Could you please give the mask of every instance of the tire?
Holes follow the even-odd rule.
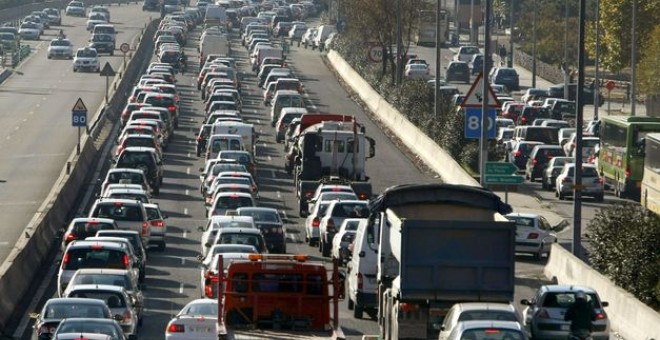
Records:
[[[363,317],[363,307],[360,306],[356,304],[354,307],[353,314],[354,318],[358,319],[362,319]]]
[[[545,179],[543,179],[542,182],[542,189],[547,190],[548,190],[548,186]]]
[[[110,56],[114,56],[114,50],[112,51],[110,51]]]
[[[157,187],[154,187],[153,190],[153,194],[155,195],[159,195],[160,191],[160,189],[157,185]]]
[[[599,194],[601,195],[597,195],[595,198],[596,201],[599,202],[603,202],[604,200],[604,194]]]
[[[138,319],[138,322],[137,324],[140,328],[143,324],[143,319],[142,317]]]
[[[328,244],[323,243],[322,254],[323,257],[330,257],[330,248]]]
[[[563,193],[559,192],[558,195],[559,200],[563,200],[565,199],[565,195]]]
[[[347,305],[348,310],[354,310],[355,306],[354,302],[349,298],[347,298],[347,302],[348,306]]]

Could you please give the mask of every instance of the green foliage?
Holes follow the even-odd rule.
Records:
[[[648,95],[656,94],[655,95],[660,94],[660,24],[658,24],[648,37],[648,41],[645,45],[647,46],[645,55],[640,61],[638,70],[639,74],[639,80],[640,91]]]
[[[590,253],[590,259],[594,268],[608,277],[616,284],[631,293],[641,301],[656,309],[660,306],[660,247],[660,218],[637,203],[624,202],[615,204],[601,210],[589,224],[588,228],[591,236],[593,249]]]

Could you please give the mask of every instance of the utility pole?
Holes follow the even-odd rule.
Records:
[[[536,68],[537,60],[537,29],[536,31],[537,23],[537,0],[534,0],[533,7],[533,44],[532,48],[533,52],[532,67],[532,88],[536,88],[537,66]]]
[[[564,99],[569,100],[569,92],[568,88],[569,80],[569,73],[568,50],[568,21],[569,13],[568,0],[565,0],[565,24],[564,31],[565,29],[564,36],[564,61],[563,65],[564,77]]]
[[[397,12],[396,16],[397,26],[396,30],[397,30],[396,44],[397,48],[396,73],[396,84],[400,86],[402,83],[402,61],[403,57],[402,53],[401,20],[401,0],[397,0]]]
[[[490,124],[488,110],[489,112],[488,94],[490,89],[489,84],[487,79],[483,79],[481,92],[483,92],[481,125],[480,152],[480,184],[485,187],[486,184],[485,177],[486,172],[485,167],[488,160],[488,147],[489,143],[488,134],[488,129]],[[490,28],[491,20],[491,6],[492,0],[483,0],[485,3],[485,19],[484,28],[485,42],[484,46],[483,77],[487,77],[492,66],[492,54],[489,42],[491,38]]]
[[[582,192],[583,188],[582,183],[582,150],[583,119],[584,91],[583,91],[585,79],[585,37],[586,7],[586,0],[579,0],[579,20],[578,49],[578,74],[576,100],[576,124],[575,171],[574,181],[573,228],[573,233],[572,252],[577,258],[582,259],[581,230],[581,222]]]
[[[637,55],[636,32],[636,27],[637,5],[637,0],[632,0],[632,18],[631,33],[632,37],[631,42],[632,47],[631,56],[631,70],[632,68],[631,77],[631,88],[630,95],[631,115],[634,116],[636,115],[636,79]]]
[[[593,101],[594,105],[594,120],[598,120],[599,116],[600,96],[600,77],[599,73],[600,53],[600,0],[596,0],[596,22],[595,53],[595,72],[594,93],[594,97]]]
[[[509,56],[507,59],[507,67],[512,68],[513,66],[513,53],[514,45],[513,41],[514,31],[514,0],[511,0],[510,3],[510,30],[509,51]]]
[[[435,94],[434,98],[435,98],[434,106],[435,118],[439,120],[440,114],[440,109],[441,105],[440,96],[440,90],[441,68],[441,32],[442,34],[441,25],[441,4],[440,0],[436,0],[436,42],[435,63],[436,67],[435,72]]]

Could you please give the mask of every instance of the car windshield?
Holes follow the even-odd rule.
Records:
[[[97,34],[92,36],[92,41],[97,42],[112,42],[113,39],[112,36],[104,34]]]
[[[108,175],[108,180],[110,183],[127,184],[143,184],[144,182],[143,175],[138,173],[126,172],[113,172]]]
[[[500,69],[499,68],[498,75],[507,76],[516,76],[518,75],[515,69],[502,68],[504,69]]]
[[[67,40],[61,40],[57,39],[59,40],[53,40],[50,45],[53,46],[71,46],[71,42]]]
[[[249,206],[253,206],[252,200],[250,197],[244,196],[232,195],[227,196],[223,196],[218,198],[215,207],[217,209],[236,209],[242,207]]]
[[[154,139],[152,138],[128,138],[125,143],[125,147],[134,147],[132,146],[139,147],[153,147],[155,146]]]
[[[218,308],[217,304],[203,302],[205,303],[195,303],[187,305],[181,312],[180,314],[184,315],[205,316],[217,317]]]
[[[463,332],[460,339],[463,340],[475,340],[479,339],[498,340],[523,340],[527,338],[521,332],[517,330],[497,328],[484,328],[482,329],[470,329]]]
[[[568,291],[570,292],[552,292],[546,294],[543,300],[542,307],[551,308],[567,308],[571,306],[575,301],[575,292]],[[595,305],[594,307],[599,308],[600,304],[595,294],[591,293],[586,293],[587,300],[592,306]]]
[[[122,269],[126,269],[124,262],[125,253],[122,251],[114,249],[103,248],[103,246],[92,248],[69,249],[65,255],[64,260],[64,270],[77,270],[83,268],[101,268]]]
[[[225,151],[221,152],[218,158],[227,159],[232,159],[236,161],[237,163],[242,164],[242,165],[251,163],[251,158],[248,153],[242,152],[230,152]]]
[[[152,154],[145,152],[123,152],[120,156],[117,162],[117,167],[128,168],[137,168],[138,165],[148,165],[152,163]]]
[[[76,56],[80,58],[95,58],[97,57],[97,53],[95,50],[87,49],[83,49],[85,50],[81,50],[77,51]]]
[[[107,318],[108,316],[102,305],[96,304],[62,303],[52,303],[47,305],[42,316],[43,319],[54,319],[77,318],[77,317],[84,318]]]
[[[241,216],[252,216],[255,222],[280,222],[279,216],[276,211],[255,210],[251,210],[241,210],[240,213]]]
[[[92,289],[88,290],[75,290],[68,295],[68,297],[85,298],[95,299],[99,300],[106,301],[109,308],[122,308],[126,307],[126,302],[122,294],[112,291],[107,291]]]
[[[479,49],[476,47],[463,47],[461,50],[461,54],[475,54],[480,53]]]
[[[80,274],[79,272],[72,280],[68,285],[73,286],[79,284],[91,284],[110,285],[123,287],[127,290],[132,290],[131,284],[129,279],[127,275],[121,274],[112,274],[84,273]]]
[[[93,213],[94,216],[102,218],[108,218],[113,219],[117,221],[142,221],[142,214],[139,207],[135,205],[125,205],[118,203],[120,204],[102,204],[98,205],[96,209]]]
[[[15,35],[11,33],[0,33],[0,40],[6,40],[4,41],[11,40],[15,40]],[[51,44],[52,46],[52,41]]]
[[[582,174],[583,177],[599,177],[599,173],[595,167],[583,167]],[[574,177],[575,173],[575,167],[571,166],[568,171],[567,177]]]
[[[74,224],[71,231],[75,234],[78,239],[83,239],[89,236],[95,236],[98,230],[102,230],[115,229],[114,224],[105,222],[89,221],[81,221],[79,222],[74,222]]]
[[[515,312],[510,312],[494,310],[472,310],[470,311],[465,311],[460,314],[458,321],[477,320],[487,320],[510,321],[518,321]]]
[[[368,207],[366,203],[343,203],[339,204],[336,204],[332,214],[333,217],[349,217],[354,218],[367,217],[369,213]]]
[[[24,29],[36,29],[37,27],[37,25],[33,23],[29,22],[31,23],[25,23],[21,25],[21,28]]]
[[[79,2],[71,2],[70,1],[69,6],[74,7],[84,7],[83,3]]]
[[[159,95],[160,96],[151,96],[147,97],[144,103],[149,104],[153,106],[160,107],[168,107],[173,106],[175,105],[174,100],[172,97]]]
[[[221,235],[219,239],[218,244],[236,244],[251,245],[258,249],[262,249],[261,240],[259,236],[255,234],[237,233],[226,233]]]
[[[109,336],[113,339],[118,339],[123,338],[123,334],[119,334],[117,329],[113,323],[107,322],[99,322],[92,320],[86,319],[84,320],[67,320],[61,323],[57,330],[57,334],[74,333],[91,333],[104,334]],[[55,335],[53,338],[57,338]]]
[[[527,227],[534,227],[535,225],[535,218],[518,216],[507,216],[505,217],[511,221],[515,222],[516,226]]]

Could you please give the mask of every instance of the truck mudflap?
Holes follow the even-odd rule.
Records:
[[[352,182],[350,184],[356,194],[360,200],[367,200],[371,198],[373,194],[372,190],[372,186],[371,183],[367,182]]]

